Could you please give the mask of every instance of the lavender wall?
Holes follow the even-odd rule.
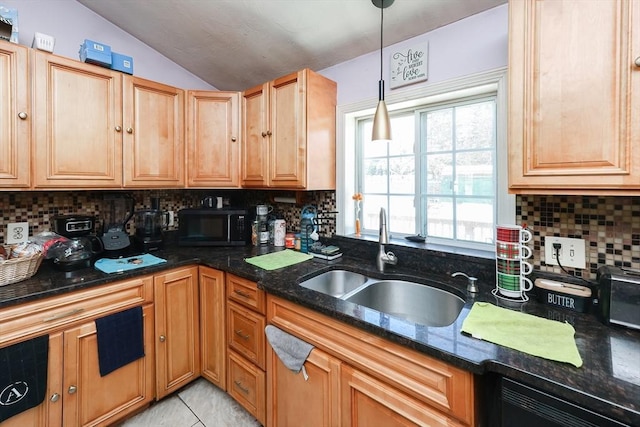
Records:
[[[386,94],[390,93],[389,86],[389,62],[391,51],[411,47],[419,43],[428,42],[429,46],[428,61],[428,81],[396,89],[396,91],[414,90],[426,85],[480,72],[507,66],[508,30],[508,5],[505,4],[416,37],[401,42],[383,49],[383,74],[386,84]],[[324,75],[338,83],[338,105],[343,105],[378,97],[378,82],[380,74],[380,52],[376,51],[320,71]]]
[[[79,60],[79,45],[86,39],[102,42],[111,46],[114,51],[132,56],[134,60],[134,74],[141,77],[185,89],[214,90],[216,89],[132,36],[104,19],[74,0],[1,0],[0,4],[6,7],[18,9],[19,44],[31,46],[35,31],[55,37],[54,53],[63,56]]]

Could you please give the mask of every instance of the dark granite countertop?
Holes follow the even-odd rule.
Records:
[[[238,275],[254,281],[264,290],[403,345],[480,375],[503,375],[573,402],[581,406],[629,424],[640,426],[640,331],[603,325],[593,314],[570,311],[538,303],[533,296],[527,303],[509,303],[492,295],[495,267],[494,260],[400,247],[392,248],[400,260],[397,267],[388,268],[384,278],[409,279],[449,290],[465,298],[466,304],[455,322],[447,327],[428,327],[390,316],[298,286],[302,279],[332,269],[346,269],[381,279],[375,268],[375,253],[378,245],[361,242],[357,248],[344,238],[336,242],[350,254],[333,261],[313,260],[278,270],[266,271],[244,262],[244,258],[275,250],[267,247],[209,248],[188,248],[180,247],[154,252],[156,256],[166,259],[168,263],[123,273],[107,274],[90,268],[66,273],[55,270],[48,262],[43,263],[36,275],[30,279],[0,288],[0,316],[3,308],[34,300],[141,275],[151,274],[167,269],[197,263]],[[581,368],[532,356],[468,336],[460,332],[462,323],[475,301],[482,301],[546,318],[569,322],[575,327],[577,346],[584,363]],[[459,277],[453,280],[449,275],[458,269],[479,278],[480,292],[474,296],[466,293],[466,280]]]

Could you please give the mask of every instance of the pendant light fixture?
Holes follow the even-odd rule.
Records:
[[[390,120],[387,108],[384,99],[383,61],[383,13],[384,9],[392,5],[395,0],[371,0],[373,4],[381,10],[380,39],[380,69],[379,92],[379,100],[374,117],[372,133],[372,141],[391,141],[391,133]]]

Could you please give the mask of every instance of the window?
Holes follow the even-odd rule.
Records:
[[[494,223],[513,222],[515,215],[513,196],[508,196],[506,188],[506,144],[504,140],[505,100],[503,89],[504,71],[441,85],[430,94],[412,98],[408,96],[395,102],[387,97],[393,136],[392,142],[371,142],[372,109],[362,109],[344,113],[344,165],[352,164],[356,167],[343,167],[345,187],[344,194],[337,194],[338,201],[344,200],[342,224],[338,223],[338,233],[347,234],[353,233],[350,223],[355,221],[356,211],[350,209],[352,195],[359,192],[364,196],[357,214],[362,222],[362,234],[377,237],[380,206],[387,210],[389,232],[396,238],[418,233],[426,236],[428,242],[454,247],[493,250]],[[347,154],[353,150],[352,159]]]

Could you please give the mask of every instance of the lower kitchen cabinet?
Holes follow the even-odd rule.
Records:
[[[420,425],[433,427],[460,426],[465,425],[438,411],[427,406],[421,401],[402,392],[370,375],[346,365],[341,368],[342,404],[342,419],[341,426],[381,427],[408,426]]]
[[[283,364],[270,346],[267,351],[267,403],[267,427],[291,426],[324,427],[341,426],[340,413],[340,373],[341,361],[314,347],[304,365],[308,378],[304,377],[302,373],[294,373]]]
[[[144,407],[153,400],[155,380],[153,334],[154,315],[153,300],[153,277],[147,276],[45,299],[0,310],[0,348],[45,334],[49,334],[49,349],[47,387],[44,403],[1,422],[2,427],[14,427],[35,426],[42,427],[107,426]],[[103,377],[99,374],[97,341],[95,320],[136,306],[143,306],[144,349],[145,356],[118,369]]]
[[[314,369],[316,375],[326,378],[321,385],[331,392],[325,394],[323,399],[301,399],[303,385],[295,384],[304,380],[300,374],[293,380],[286,379],[293,374],[280,369],[273,369],[273,360],[269,364],[267,383],[267,406],[270,410],[268,426],[282,425],[277,421],[302,416],[298,412],[322,414],[329,408],[340,414],[340,426],[401,426],[418,425],[441,426],[471,426],[476,424],[473,374],[345,324],[306,308],[274,296],[267,295],[267,322],[313,345],[312,355],[318,350],[332,357],[331,372],[319,373]],[[310,356],[304,366],[309,367],[318,364],[315,356]],[[338,392],[330,385],[332,380],[341,385]],[[331,425],[335,420],[331,419],[324,425]],[[339,382],[335,378],[336,372],[340,377]]]
[[[96,362],[98,358],[97,338],[95,322],[91,321],[65,331],[63,335],[64,349],[63,404],[63,426],[86,426],[109,425],[115,420],[121,418],[151,401],[153,397],[154,360],[153,339],[153,305],[148,305],[143,308],[143,318],[145,334],[145,357],[137,360],[101,377]]]
[[[200,355],[199,301],[198,282],[198,266],[169,270],[154,277],[155,324],[156,342],[156,399],[160,399],[199,377],[201,372]]]
[[[265,388],[265,369],[266,365],[265,346],[265,322],[266,296],[263,290],[258,289],[256,283],[228,273],[226,278],[227,298],[227,315],[226,319],[228,352],[227,361],[227,392],[262,424],[265,424],[266,403]]]
[[[202,376],[220,388],[226,391],[226,349],[225,326],[225,273],[221,271],[206,267],[200,265],[199,270],[200,302],[200,324]]]

